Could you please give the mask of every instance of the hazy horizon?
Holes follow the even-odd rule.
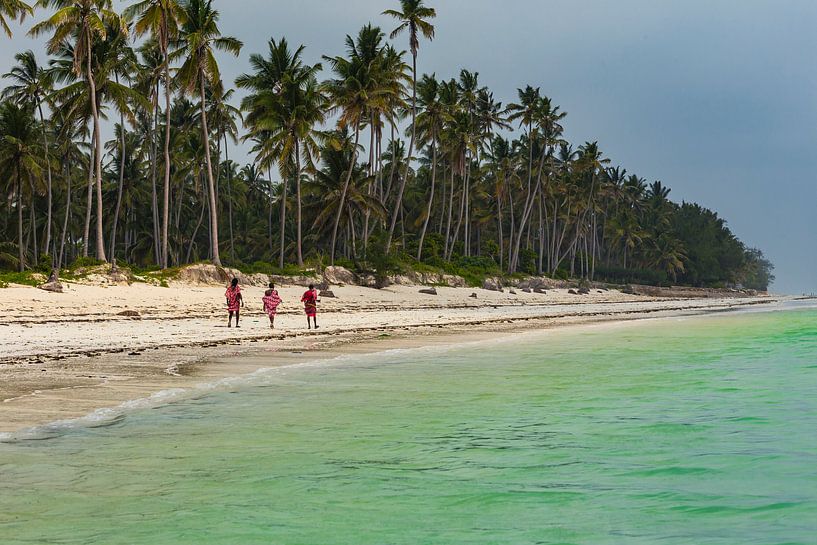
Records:
[[[810,152],[817,137],[817,104],[813,98],[817,79],[809,53],[817,48],[817,38],[810,24],[817,15],[817,5],[803,0],[779,2],[746,0],[739,9],[700,0],[658,5],[647,0],[627,0],[615,3],[593,0],[578,5],[568,1],[513,0],[500,9],[490,0],[428,0],[437,11],[435,41],[421,43],[417,70],[447,78],[457,75],[462,67],[480,73],[480,84],[487,85],[504,104],[515,100],[517,87],[537,86],[567,113],[564,135],[576,145],[595,140],[612,163],[649,180],[660,180],[671,188],[674,201],[693,201],[716,211],[746,245],[760,248],[776,266],[773,291],[789,293],[817,292],[817,258],[813,250],[817,222],[813,209],[817,190],[812,178],[816,164]],[[397,6],[396,0],[302,1],[295,4],[257,0],[214,1],[221,14],[220,30],[245,42],[239,60],[222,58],[222,74],[228,87],[239,74],[247,70],[249,54],[266,50],[267,39],[285,37],[293,44],[306,44],[305,59],[317,63],[322,54],[341,54],[344,38],[369,21],[390,31],[394,23],[379,14],[385,9]],[[45,61],[44,40],[30,40],[24,33],[46,14],[41,9],[21,27],[14,24],[15,37],[3,39],[0,68],[4,74],[11,67],[14,53],[30,48]],[[403,35],[394,41],[399,48],[407,48]],[[249,160],[245,150],[232,159]]]

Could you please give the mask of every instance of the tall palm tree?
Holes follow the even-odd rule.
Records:
[[[9,101],[0,104],[0,148],[0,172],[5,172],[13,175],[18,221],[18,267],[21,272],[25,269],[25,252],[23,234],[23,184],[24,180],[32,184],[41,175],[41,168],[39,164],[40,151],[37,142],[37,129],[35,120],[30,111],[20,107]]]
[[[31,14],[33,10],[31,6],[20,0],[0,0],[0,26],[8,37],[12,38],[12,33],[7,19],[18,20],[22,23],[24,20],[25,16]]]
[[[15,54],[15,60],[19,63],[2,77],[12,80],[13,83],[5,88],[2,93],[3,98],[9,98],[21,105],[37,110],[39,116],[47,174],[47,217],[44,247],[48,253],[54,255],[51,247],[52,231],[52,178],[48,132],[48,127],[45,121],[42,105],[46,97],[51,91],[53,82],[48,71],[38,65],[35,55],[31,50]]]
[[[89,89],[90,104],[94,127],[95,168],[97,216],[96,229],[97,258],[106,262],[103,227],[102,172],[101,160],[102,146],[96,84],[93,66],[93,46],[96,41],[105,39],[108,27],[118,27],[122,33],[127,34],[128,30],[124,19],[111,9],[113,0],[39,0],[38,5],[45,7],[53,7],[58,10],[49,18],[33,27],[29,33],[35,37],[48,32],[53,32],[47,43],[47,51],[53,55],[63,47],[64,40],[70,37],[74,38],[73,57],[73,70],[78,75],[84,75]]]
[[[390,38],[393,39],[404,31],[408,32],[410,49],[412,56],[412,122],[411,137],[407,156],[409,160],[406,165],[401,181],[389,230],[385,251],[389,253],[394,230],[401,207],[403,194],[408,174],[408,168],[414,148],[416,133],[415,125],[416,117],[417,57],[419,46],[419,39],[420,33],[429,40],[433,40],[435,30],[433,25],[428,20],[436,17],[436,9],[425,6],[424,0],[400,0],[401,6],[401,11],[387,10],[382,13],[397,19],[401,23],[390,33]]]
[[[243,44],[236,38],[222,36],[218,26],[219,12],[212,8],[212,0],[188,0],[183,5],[185,16],[180,30],[179,47],[174,56],[183,57],[184,61],[177,74],[181,86],[190,94],[198,93],[200,102],[200,117],[208,187],[211,233],[211,251],[213,263],[220,267],[217,201],[215,191],[207,116],[206,89],[222,86],[219,68],[215,55],[215,49],[237,56]]]
[[[443,127],[448,120],[448,113],[440,97],[440,83],[434,75],[424,75],[418,86],[419,98],[421,109],[417,116],[416,122],[419,135],[420,145],[431,144],[431,183],[429,191],[428,202],[418,245],[417,260],[421,260],[426,232],[433,210],[438,160],[438,140]]]
[[[302,234],[302,201],[301,192],[302,160],[310,167],[318,150],[319,133],[315,129],[325,120],[326,100],[316,80],[316,73],[321,69],[321,65],[305,65],[301,58],[304,46],[298,47],[294,52],[290,50],[285,38],[277,42],[272,38],[268,45],[268,58],[256,54],[249,57],[254,74],[244,74],[236,80],[237,86],[252,91],[242,102],[243,109],[248,113],[246,122],[250,129],[247,138],[260,137],[259,157],[263,165],[277,163],[284,185],[290,179],[294,179],[296,186],[296,249],[298,266],[303,266]],[[281,239],[279,267],[283,268],[285,227],[285,208],[282,208]]]
[[[351,127],[354,133],[351,167],[346,172],[332,232],[330,256],[330,262],[334,265],[334,260],[338,229],[343,212],[352,173],[357,162],[359,138],[362,120],[381,100],[387,99],[379,89],[380,82],[378,72],[383,56],[372,54],[372,50],[381,51],[382,31],[377,27],[366,25],[360,30],[356,39],[346,35],[347,56],[324,57],[336,76],[324,83],[324,89],[330,102],[329,114],[339,112],[337,125],[342,131]]]
[[[178,37],[179,27],[186,21],[186,13],[177,0],[141,0],[128,8],[125,12],[126,16],[135,18],[134,32],[138,37],[149,32],[156,41],[163,59],[163,82],[165,97],[164,170],[162,223],[161,232],[161,249],[160,256],[162,268],[168,268],[168,239],[170,196],[170,181],[171,167],[170,150],[171,128],[170,117],[172,88],[170,74],[170,42]]]

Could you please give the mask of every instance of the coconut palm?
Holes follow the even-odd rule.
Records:
[[[444,125],[449,119],[449,114],[440,98],[440,83],[434,75],[424,75],[418,86],[420,109],[416,121],[418,133],[418,138],[420,145],[431,144],[431,180],[427,205],[419,240],[417,257],[418,261],[422,259],[423,245],[427,229],[433,210],[438,160],[438,140]]]
[[[12,38],[12,33],[8,23],[8,19],[17,20],[21,23],[24,21],[26,15],[32,14],[32,7],[21,0],[0,0],[0,26],[8,37]]]
[[[218,87],[222,85],[215,49],[237,56],[241,50],[242,42],[235,38],[222,36],[218,26],[219,12],[212,8],[212,0],[188,0],[183,4],[184,18],[180,30],[178,48],[172,57],[185,59],[178,71],[177,78],[182,88],[190,94],[198,93],[200,104],[200,116],[208,189],[210,215],[211,251],[213,263],[220,267],[217,201],[215,191],[207,117],[206,89]]]
[[[125,13],[127,17],[135,17],[134,32],[138,37],[149,32],[158,45],[162,60],[163,82],[165,97],[164,170],[162,219],[161,236],[161,267],[168,268],[168,238],[170,198],[170,181],[171,169],[170,148],[171,130],[170,117],[172,88],[170,74],[170,42],[177,38],[180,25],[185,22],[187,14],[177,0],[141,0],[128,8]]]
[[[427,40],[433,40],[435,28],[428,20],[436,17],[436,9],[425,6],[424,0],[400,0],[401,11],[387,10],[382,13],[397,19],[401,23],[389,34],[392,40],[404,31],[408,32],[410,50],[412,57],[412,122],[411,137],[408,152],[408,157],[410,161],[414,148],[416,133],[415,123],[417,112],[416,106],[417,90],[417,58],[419,46],[419,37],[421,33]],[[385,251],[389,253],[394,230],[401,207],[403,194],[408,174],[408,162],[401,180],[389,230]]]
[[[35,55],[31,50],[15,54],[15,60],[19,63],[7,73],[2,76],[14,82],[2,91],[2,98],[9,98],[22,106],[37,110],[39,116],[47,174],[47,217],[44,247],[48,253],[54,255],[51,247],[52,231],[52,178],[48,132],[48,127],[45,121],[42,105],[46,97],[51,91],[53,83],[48,71],[38,65]]]
[[[11,102],[7,101],[0,104],[0,172],[8,173],[14,184],[13,194],[15,195],[18,220],[18,267],[21,272],[25,269],[25,252],[23,234],[23,202],[24,180],[32,186],[39,178],[42,170],[39,163],[40,151],[38,147],[36,122],[30,111]]]
[[[302,60],[304,45],[291,52],[286,39],[276,42],[273,38],[268,45],[268,58],[252,54],[250,61],[255,73],[240,76],[236,81],[237,86],[253,91],[242,102],[242,107],[247,113],[247,123],[250,129],[247,138],[263,137],[259,151],[263,164],[277,163],[284,185],[290,179],[294,179],[296,186],[296,249],[298,266],[303,266],[302,236],[302,198],[301,193],[302,161],[311,166],[318,151],[318,133],[315,128],[325,121],[326,104],[325,98],[317,82],[316,74],[321,68],[320,63],[312,66],[304,64]],[[279,267],[283,267],[285,240],[285,208],[282,207]]]
[[[93,68],[93,46],[97,41],[105,39],[109,28],[116,27],[124,34],[128,32],[124,19],[111,9],[112,0],[39,0],[38,5],[45,7],[54,7],[57,11],[51,17],[31,28],[30,35],[37,36],[50,32],[51,36],[47,42],[47,51],[52,55],[64,47],[64,41],[70,37],[74,40],[73,53],[73,69],[76,74],[84,76],[87,83],[94,129],[96,199],[97,211],[96,234],[97,256],[99,260],[106,261],[103,227],[102,176],[101,158],[102,154],[102,143],[100,131],[100,116],[97,101],[97,93],[95,76]]]
[[[338,113],[338,126],[340,130],[352,129],[354,133],[351,165],[356,165],[359,151],[358,146],[361,126],[364,116],[383,101],[389,99],[390,93],[383,93],[378,71],[382,66],[384,55],[380,54],[385,51],[381,44],[384,35],[380,29],[367,24],[359,32],[356,39],[346,35],[347,57],[339,56],[331,57],[323,56],[336,76],[324,83],[324,89],[330,104],[327,114]],[[345,175],[331,237],[330,263],[334,264],[334,259],[338,229],[343,212],[349,184],[354,168],[349,168]]]

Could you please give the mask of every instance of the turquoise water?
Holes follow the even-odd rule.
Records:
[[[126,413],[100,427],[78,427],[37,439],[0,444],[0,543],[97,544],[699,544],[814,544],[817,540],[817,310],[801,310],[666,320],[519,335],[508,340],[455,347],[399,351],[271,371],[191,400]]]

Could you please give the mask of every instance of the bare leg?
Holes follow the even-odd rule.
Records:
[[[239,326],[240,328],[239,321],[239,316],[240,312],[241,311],[237,310],[235,312],[236,324],[237,329]]]
[[[229,311],[228,327],[232,327],[232,325],[233,311]]]

